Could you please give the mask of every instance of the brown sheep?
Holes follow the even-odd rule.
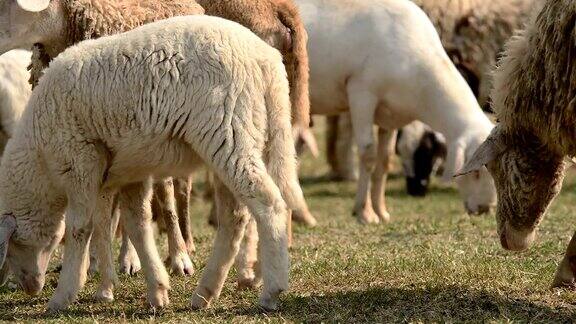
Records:
[[[576,3],[572,0],[549,0],[524,31],[507,44],[505,54],[495,75],[494,88],[492,95],[493,105],[500,122],[489,137],[478,149],[471,160],[462,170],[461,175],[475,171],[486,165],[494,178],[498,193],[498,207],[496,216],[501,244],[507,250],[525,250],[533,242],[537,228],[552,201],[560,191],[565,169],[564,157],[576,155],[576,118],[573,113],[576,100],[576,25]],[[576,234],[569,245],[564,258],[557,271],[553,286],[574,285],[576,273]]]

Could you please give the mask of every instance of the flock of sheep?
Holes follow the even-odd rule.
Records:
[[[188,214],[193,172],[204,165],[209,169],[214,202],[213,219],[218,228],[213,250],[191,301],[193,309],[205,308],[219,296],[231,266],[236,265],[239,285],[253,288],[263,281],[260,305],[267,310],[277,309],[279,295],[288,288],[292,218],[313,227],[317,222],[307,207],[297,176],[297,152],[304,147],[318,151],[310,127],[310,114],[328,116],[328,157],[334,178],[356,178],[352,147],[357,146],[359,175],[354,213],[362,223],[387,222],[390,218],[385,202],[385,187],[391,156],[398,151],[411,194],[425,194],[431,175],[442,168],[445,181],[455,179],[468,213],[486,213],[497,204],[496,217],[502,247],[512,250],[526,249],[534,239],[536,228],[562,184],[566,157],[576,155],[574,110],[576,105],[576,2],[567,0],[215,0],[0,0],[0,114],[2,159],[0,169],[0,278],[4,283],[10,274],[29,295],[41,293],[52,253],[63,240],[64,252],[59,283],[47,307],[51,311],[63,310],[75,301],[90,269],[101,274],[95,298],[112,302],[116,273],[111,242],[117,229],[122,232],[120,271],[131,274],[143,269],[147,284],[147,302],[154,308],[168,305],[169,277],[157,250],[152,229],[153,218],[166,226],[171,273],[186,275],[194,271],[189,255],[195,250]],[[573,285],[576,277],[576,239],[572,239],[554,280],[554,286]],[[494,110],[498,119],[496,128],[481,108]]]

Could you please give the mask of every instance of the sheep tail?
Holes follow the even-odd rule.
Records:
[[[284,67],[280,64],[269,69],[270,75],[270,80],[267,92],[265,98],[267,113],[268,128],[267,147],[266,152],[267,170],[273,180],[279,188],[283,198],[290,209],[297,211],[307,209],[302,190],[299,183],[297,171],[297,158],[292,133],[290,119],[290,98],[288,92],[289,88]]]
[[[299,13],[297,8],[290,1],[277,1],[277,12],[279,19],[288,30],[289,34],[287,38],[287,43],[284,47],[285,51],[284,59],[290,82],[290,92],[292,107],[292,124],[301,129],[308,129],[310,122],[309,80],[309,66],[307,48],[307,41],[308,37]]]

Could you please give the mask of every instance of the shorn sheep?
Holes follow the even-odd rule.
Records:
[[[71,0],[44,0],[40,1],[22,0],[0,0],[0,53],[13,48],[34,46],[31,68],[31,82],[34,87],[50,61],[68,47],[83,40],[126,31],[143,24],[177,15],[203,14],[203,8],[192,0],[147,1]],[[176,274],[191,274],[194,268],[188,253],[194,250],[192,235],[188,215],[191,186],[191,180],[188,176],[180,179],[158,179],[155,185],[154,207],[164,218],[167,225],[171,271]],[[139,269],[139,262],[124,234],[122,252],[119,258],[121,272],[133,273]],[[93,261],[91,269],[95,269]],[[165,198],[161,202],[159,197]]]
[[[49,257],[64,231],[63,213],[66,209],[66,252],[58,286],[48,306],[50,310],[64,309],[75,299],[86,278],[87,248],[93,226],[107,226],[116,193],[122,209],[124,224],[142,260],[148,287],[148,300],[152,306],[161,307],[168,303],[168,276],[161,262],[153,240],[150,219],[151,175],[170,176],[187,174],[204,161],[217,175],[216,193],[220,223],[212,255],[192,300],[193,308],[203,308],[218,296],[238,248],[248,218],[231,212],[240,209],[236,204],[246,205],[258,223],[264,283],[260,304],[266,309],[276,309],[278,294],[288,288],[289,259],[287,246],[286,221],[287,207],[297,211],[305,204],[298,181],[291,125],[289,87],[281,55],[244,27],[224,19],[206,16],[174,17],[144,26],[126,33],[83,42],[65,51],[53,60],[32,96],[14,137],[8,144],[0,168],[0,254],[28,293],[37,294],[42,289]]]
[[[434,24],[444,46],[453,62],[464,77],[473,91],[483,109],[490,110],[489,93],[492,86],[492,72],[507,40],[513,35],[514,31],[522,27],[534,7],[541,6],[544,0],[412,0],[424,10]],[[339,123],[337,116],[329,121],[329,136],[327,136],[327,155],[334,178],[351,178],[354,174],[348,162],[352,154],[350,136],[351,130],[346,128],[350,124],[348,116],[344,116]],[[423,164],[429,164],[433,157],[429,157],[423,160]]]
[[[390,157],[394,150],[394,130],[416,120],[420,120],[445,135],[448,148],[445,173],[450,177],[460,169],[490,132],[493,126],[480,108],[472,92],[447,55],[431,22],[417,6],[408,1],[376,0],[351,1],[321,0],[297,0],[309,37],[309,44],[311,109],[314,114],[333,115],[347,111],[351,113],[352,126],[360,157],[360,178],[354,211],[362,222],[368,223],[389,220],[384,199],[384,188]],[[459,179],[457,183],[464,199],[466,209],[472,213],[486,212],[495,202],[496,196],[493,181],[485,170]],[[378,143],[374,142],[373,124],[379,125]]]
[[[3,151],[8,139],[12,137],[14,131],[31,93],[31,88],[28,83],[29,75],[25,68],[30,64],[31,52],[23,50],[14,50],[0,56],[0,155]]]
[[[502,246],[509,250],[525,250],[532,244],[538,226],[552,201],[560,191],[564,175],[564,157],[576,155],[576,143],[574,105],[576,101],[576,56],[575,40],[576,2],[569,0],[549,0],[521,33],[507,44],[505,54],[496,73],[492,97],[494,109],[499,119],[499,123],[460,173],[465,174],[483,169],[485,164],[494,178],[498,194],[498,206],[496,216],[498,232]],[[557,270],[553,286],[574,285],[576,273],[576,234],[568,246],[565,256]]]

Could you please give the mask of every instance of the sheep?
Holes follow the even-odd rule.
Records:
[[[290,83],[293,121],[295,137],[301,140],[312,150],[313,154],[317,154],[317,147],[314,137],[309,129],[310,119],[310,107],[308,89],[308,73],[307,35],[297,9],[292,0],[200,0],[196,1],[204,8],[206,14],[220,17],[237,22],[248,28],[272,46],[278,49],[283,55]],[[294,219],[309,226],[315,226],[317,221],[309,211],[305,210],[301,213],[294,213]]]
[[[526,21],[531,9],[542,5],[543,0],[511,0],[507,1],[493,0],[412,0],[420,6],[433,22],[444,46],[452,60],[461,73],[465,78],[485,111],[490,111],[489,94],[492,84],[491,74],[495,66],[496,61],[503,49],[504,44],[512,35],[514,31],[522,27]],[[340,128],[336,128],[336,121],[332,121],[327,144],[328,148],[328,159],[332,172],[336,178],[348,177],[350,167],[343,167],[350,159],[352,153],[347,135],[351,133],[351,129],[342,129],[350,123],[342,121]],[[343,148],[340,152],[336,147]]]
[[[541,5],[544,0],[512,0],[508,1],[492,0],[412,0],[426,12],[435,26],[445,48],[458,68],[467,78],[477,95],[481,107],[489,107],[488,97],[492,84],[491,73],[502,50],[506,41],[512,36],[515,31],[523,27],[532,9]]]
[[[16,124],[18,122],[31,93],[31,88],[28,84],[29,73],[27,73],[26,68],[30,63],[31,52],[23,50],[14,50],[0,56],[0,155],[3,151],[7,141],[13,135]]]
[[[443,135],[430,129],[430,127],[418,121],[414,121],[400,129],[398,133],[396,145],[396,152],[402,162],[403,169],[406,180],[406,185],[408,193],[413,196],[424,196],[427,192],[430,181],[430,176],[437,173],[446,157],[446,143]]]
[[[493,125],[480,108],[472,92],[447,55],[431,22],[417,6],[408,1],[374,0],[351,1],[321,0],[296,0],[309,35],[310,85],[312,114],[335,115],[348,110],[351,114],[354,136],[360,156],[360,178],[354,211],[362,223],[386,221],[390,218],[384,202],[384,185],[390,157],[394,150],[394,130],[416,119],[424,122],[445,136],[448,147],[445,173],[448,179],[470,158],[473,152],[489,134]],[[487,171],[457,180],[467,210],[472,213],[486,212],[495,202],[496,195],[493,182]],[[378,148],[374,143],[372,126],[375,122],[380,127]],[[370,189],[373,197],[367,197]]]
[[[495,74],[492,101],[499,123],[459,174],[466,174],[480,170],[486,166],[494,178],[498,194],[498,204],[496,216],[498,234],[503,248],[516,251],[527,249],[534,241],[537,229],[551,203],[560,191],[565,171],[564,157],[576,155],[573,106],[575,101],[576,65],[574,46],[576,11],[576,2],[569,0],[551,0],[546,2],[541,11],[536,11],[526,28],[507,43],[504,55]],[[574,285],[576,273],[576,234],[569,244],[564,257],[558,268],[553,282],[553,286]]]
[[[14,137],[8,144],[0,166],[0,264],[7,263],[27,292],[36,295],[44,284],[47,260],[66,228],[65,253],[61,279],[47,307],[53,311],[66,308],[75,298],[85,279],[87,247],[93,227],[108,223],[116,194],[123,213],[122,221],[141,257],[148,285],[148,303],[159,308],[168,304],[168,277],[155,248],[150,225],[151,175],[174,176],[190,173],[204,161],[216,174],[216,195],[220,224],[213,251],[192,301],[192,308],[202,308],[219,295],[248,220],[246,213],[234,214],[233,210],[248,208],[258,224],[264,282],[260,303],[265,309],[276,309],[278,294],[288,288],[289,257],[287,248],[286,219],[287,209],[299,210],[305,205],[296,170],[296,156],[292,137],[288,80],[280,53],[239,24],[219,18],[206,16],[171,17],[124,33],[83,42],[66,50],[53,60],[33,93]],[[62,218],[67,209],[65,224]]]
[[[125,0],[120,2],[107,0],[103,1],[83,0],[46,0],[40,1],[20,0],[4,2],[0,15],[0,35],[4,35],[0,41],[0,53],[8,49],[20,47],[31,47],[34,43],[30,82],[33,86],[37,84],[44,70],[52,59],[68,47],[83,40],[121,32],[149,22],[177,15],[203,14],[203,8],[192,0],[148,1]],[[174,186],[171,181],[159,181],[155,188],[155,192],[163,191],[161,196],[167,199],[159,203],[164,208],[162,215],[166,215],[166,222],[171,224],[168,228],[169,256],[172,273],[185,275],[193,273],[193,265],[188,254],[194,251],[193,241],[188,218],[191,179],[187,176],[174,180]],[[132,273],[139,268],[136,254],[129,250],[123,249],[119,258],[121,272]],[[96,259],[92,258],[91,270],[95,269]],[[183,233],[178,225],[179,220],[182,224]],[[128,236],[124,235],[122,239],[126,240]]]

